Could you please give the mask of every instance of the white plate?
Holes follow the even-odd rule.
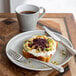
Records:
[[[29,38],[30,38],[34,35],[43,35],[46,33],[42,30],[33,30],[35,31],[30,31],[21,33],[12,38],[7,44],[6,49],[6,54],[11,61],[15,64],[23,68],[25,68],[31,70],[41,71],[46,70],[52,70],[52,68],[48,68],[50,67],[44,65],[40,63],[34,62],[33,61],[31,62],[26,60],[21,62],[19,62],[14,59],[7,53],[9,51],[7,50],[13,49],[15,51],[20,52],[18,53],[22,54],[23,45],[24,41],[28,39]],[[71,55],[62,44],[58,43],[58,47],[56,52],[52,57],[50,61],[51,62],[56,61],[59,65],[63,65],[67,63],[71,58]],[[69,45],[72,47],[72,46],[71,42],[62,36],[62,35],[55,33],[56,34]],[[62,55],[63,51],[61,50],[64,50],[65,55]]]

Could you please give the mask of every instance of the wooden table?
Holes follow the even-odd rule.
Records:
[[[60,73],[56,71],[55,70],[52,74],[50,71],[33,71],[24,69],[17,66],[10,61],[7,57],[5,53],[5,49],[6,45],[9,40],[10,39],[17,34],[21,32],[19,30],[19,26],[16,16],[16,14],[2,13],[0,15],[0,76],[76,76],[76,64],[73,56],[70,61],[65,65],[64,64],[64,69],[66,66],[65,73]],[[40,29],[41,29],[41,26],[39,25],[45,25],[49,27],[50,29],[63,35],[69,39],[70,39],[75,49],[76,49],[76,26],[73,15],[71,13],[63,14],[64,13],[58,14],[54,14],[48,13],[46,14],[45,14],[44,18],[40,19],[38,22],[37,28]]]

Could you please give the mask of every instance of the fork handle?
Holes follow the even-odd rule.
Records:
[[[64,72],[64,68],[58,65],[57,65],[50,63],[44,63],[50,67],[53,67],[51,68],[55,69],[60,72]]]
[[[50,67],[51,68],[55,69],[60,72],[64,72],[64,68],[58,65],[54,65],[54,64],[41,61],[36,59],[30,58],[28,59],[30,60],[41,63],[46,65]]]
[[[66,42],[60,41],[67,49],[72,55],[76,55],[76,50],[65,43]]]

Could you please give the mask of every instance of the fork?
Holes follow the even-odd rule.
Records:
[[[64,68],[59,65],[55,65],[51,63],[47,63],[36,59],[30,58],[26,60],[29,60],[34,61],[39,63],[44,64],[50,67],[51,68],[55,69],[60,72],[64,72]],[[20,60],[24,59],[24,57],[19,53],[11,49],[9,51],[8,49],[8,54],[13,58],[18,61],[22,61]],[[26,59],[27,58],[25,58],[25,59]]]
[[[63,44],[72,55],[76,55],[76,50],[68,45],[62,40],[53,32],[50,30],[45,26],[42,27],[45,29],[46,33],[47,33],[55,40]]]

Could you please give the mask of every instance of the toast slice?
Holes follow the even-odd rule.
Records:
[[[33,55],[33,54],[28,53],[28,52],[23,49],[23,56],[27,58],[34,58],[45,62],[49,62],[51,58],[52,54],[49,54],[51,55],[47,57],[39,56],[38,57]]]
[[[25,41],[23,51],[22,49],[23,55],[24,57],[29,58],[34,58],[45,62],[49,62],[52,56],[52,54],[53,56],[56,51],[57,45],[58,47],[58,42],[45,36],[35,36],[34,38],[30,39],[27,41]],[[31,46],[30,44],[31,41]]]

